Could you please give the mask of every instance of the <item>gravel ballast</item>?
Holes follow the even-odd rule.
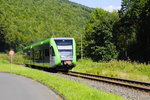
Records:
[[[95,88],[102,91],[114,94],[119,95],[126,98],[130,100],[150,100],[150,93],[144,92],[146,91],[141,91],[133,89],[130,89],[125,87],[117,86],[115,85],[102,82],[98,82],[94,81],[81,78],[79,78],[67,75],[56,73],[50,73],[53,75],[69,79],[69,80],[73,80],[78,82],[83,83],[93,88]]]

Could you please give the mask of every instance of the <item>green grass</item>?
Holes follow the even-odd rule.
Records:
[[[79,60],[77,65],[73,70],[75,71],[87,73],[99,75],[103,75],[113,77],[124,78],[128,79],[132,79],[142,81],[148,81],[149,83],[150,79],[150,65],[136,63],[136,62],[119,61],[102,62],[92,62],[94,61],[87,59],[83,59],[85,60]]]
[[[65,96],[67,100],[126,100],[121,97],[107,93],[102,92],[92,88],[90,88],[84,84],[80,84],[74,81],[72,81],[62,78],[54,76],[51,75],[45,72],[34,69],[29,68],[17,65],[11,64],[13,65],[8,64],[3,62],[4,63],[0,63],[0,72],[7,72],[15,74],[22,75],[28,77],[33,78],[33,79],[43,83],[52,88],[53,88],[61,94]]]

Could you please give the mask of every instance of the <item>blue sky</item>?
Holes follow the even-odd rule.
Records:
[[[123,0],[68,0],[70,1],[82,4],[83,5],[94,8],[102,8],[106,10],[111,12],[112,11],[114,10],[112,9],[120,9],[121,7],[121,1]]]

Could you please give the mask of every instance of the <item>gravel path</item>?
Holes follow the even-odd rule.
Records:
[[[150,93],[148,93],[132,89],[131,89],[124,87],[117,86],[115,85],[102,82],[98,82],[85,79],[73,77],[74,76],[70,76],[57,73],[50,73],[53,75],[65,78],[76,81],[82,83],[87,84],[89,86],[93,88],[95,88],[102,91],[110,93],[119,95],[126,98],[130,100],[150,100]]]

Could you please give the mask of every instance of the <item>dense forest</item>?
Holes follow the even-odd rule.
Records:
[[[107,61],[115,59],[127,60],[143,62],[147,62],[150,61],[150,27],[149,29],[150,23],[150,0],[122,0],[122,8],[118,11],[110,12],[104,11],[106,10],[96,8],[96,9],[91,8],[75,3],[71,2],[68,0],[0,0],[0,51],[5,52],[12,48],[17,51],[20,51],[24,47],[32,43],[52,37],[75,37],[77,44],[77,54],[80,58],[81,53],[80,50],[83,51],[83,56],[93,59],[95,61]],[[83,50],[81,50],[81,39],[83,42]]]
[[[122,7],[115,15],[115,12],[109,13],[101,9],[96,9],[92,12],[90,20],[87,23],[85,31],[86,32],[85,39],[87,41],[85,44],[85,52],[86,56],[90,57],[95,60],[97,61],[101,60],[104,61],[108,61],[114,59],[128,60],[142,62],[149,62],[150,60],[150,27],[149,29],[150,23],[150,0],[122,0]]]
[[[0,49],[1,52],[6,51],[10,49],[14,49],[15,51],[19,51],[23,49],[23,47],[27,46],[28,45],[48,38],[55,37],[74,37],[76,40],[80,48],[80,40],[81,34],[84,34],[84,30],[86,22],[89,18],[90,13],[94,10],[91,8],[74,3],[67,0],[0,0]]]

